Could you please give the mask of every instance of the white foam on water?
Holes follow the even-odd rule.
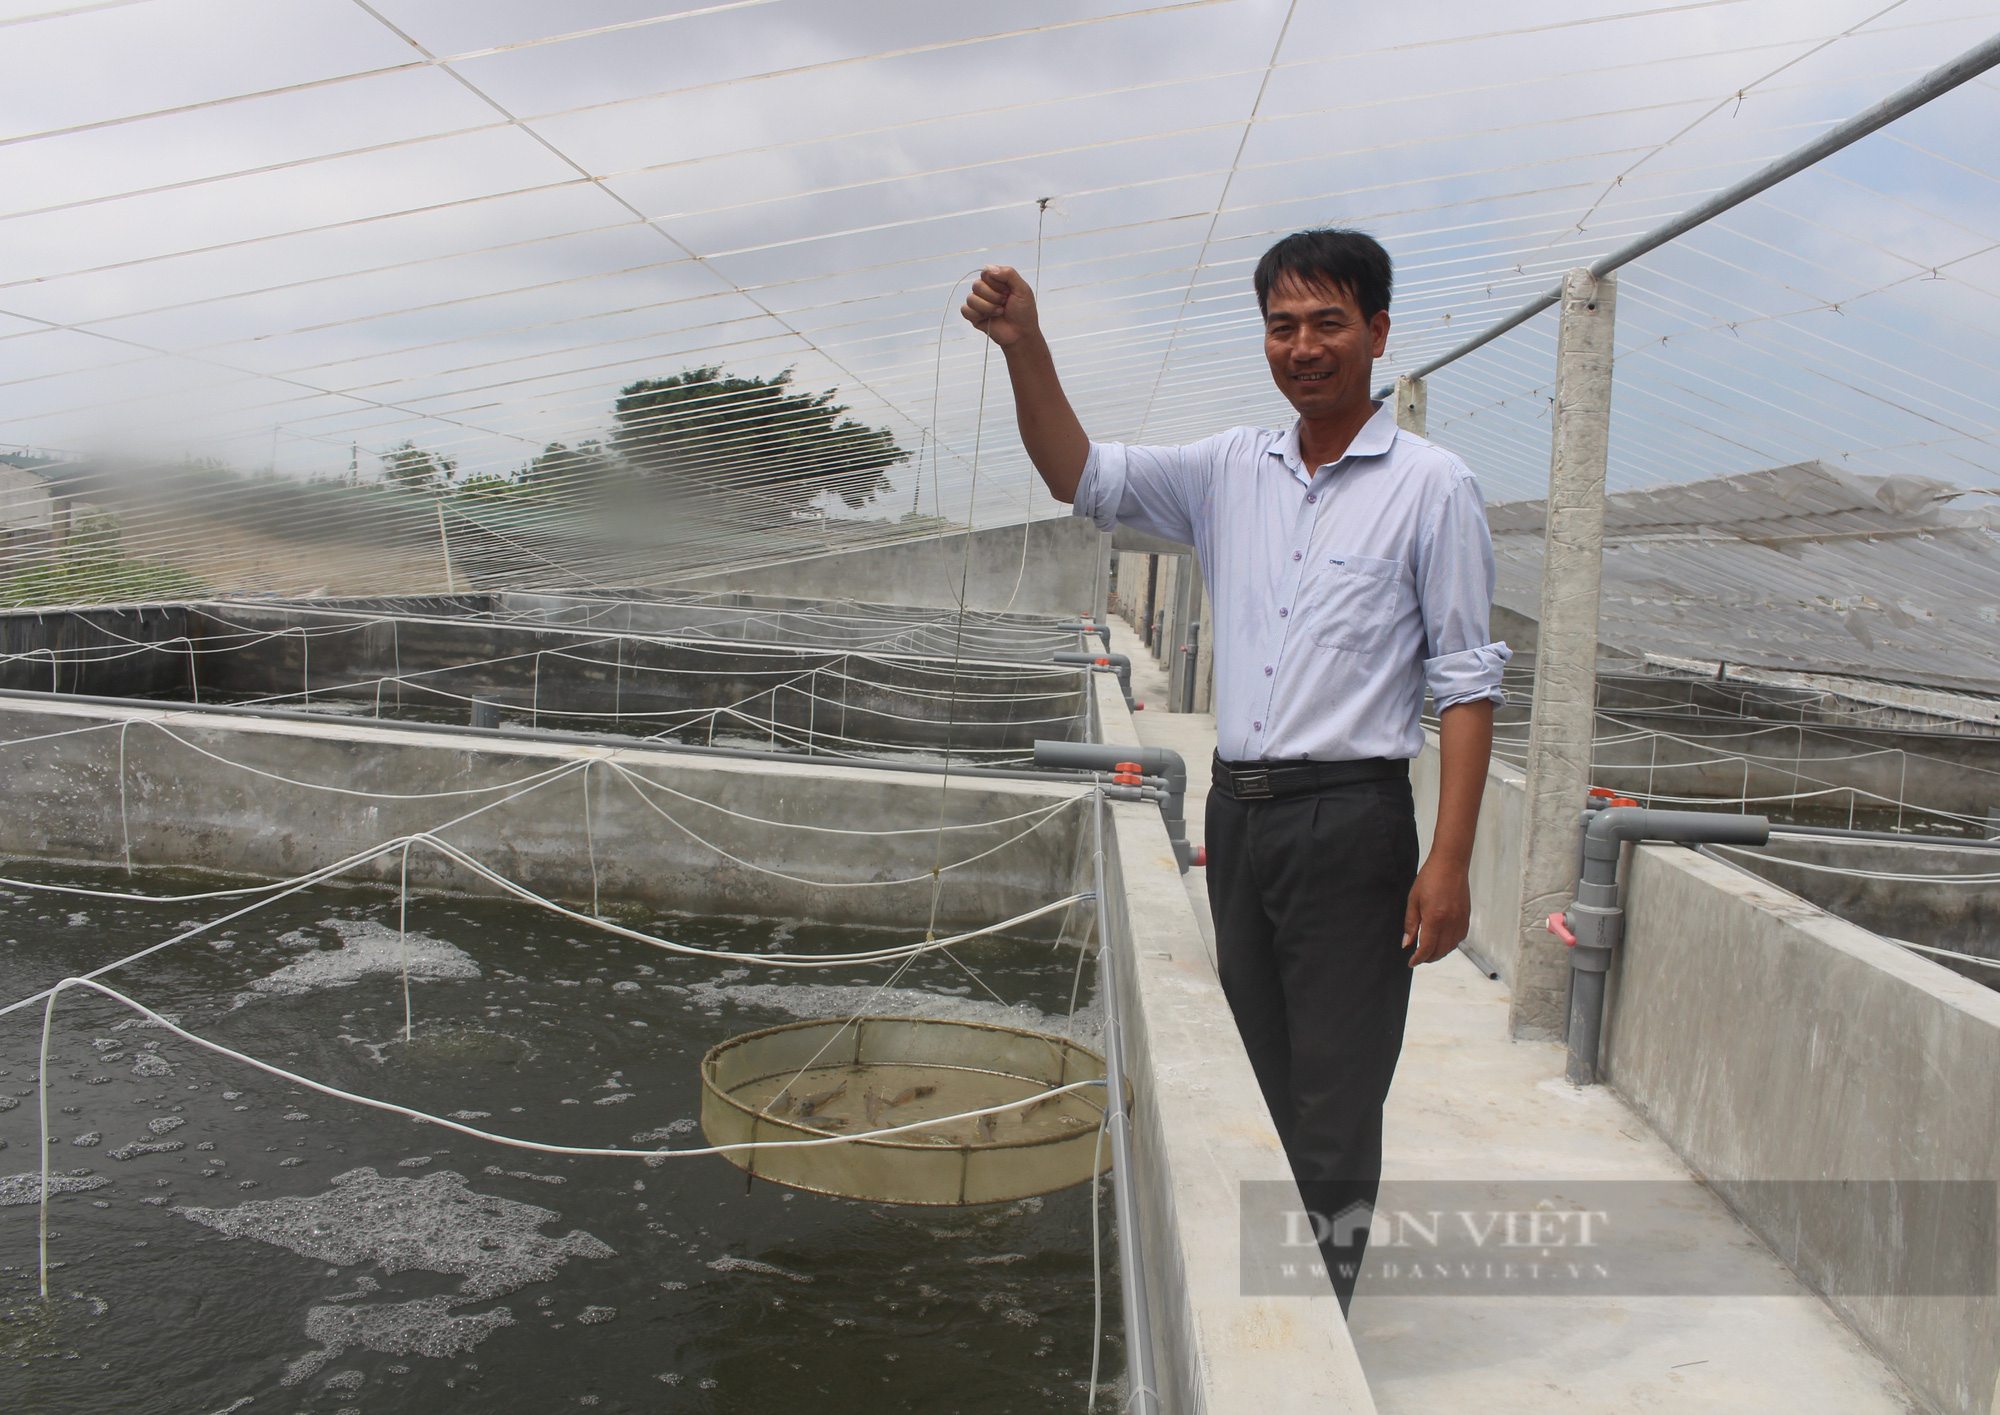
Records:
[[[148,1122],[148,1127],[151,1132],[157,1135],[163,1135],[186,1124],[184,1118],[177,1116],[162,1116]]]
[[[773,1265],[753,1260],[735,1257],[721,1257],[707,1262],[706,1266],[712,1270],[723,1273],[736,1272],[751,1272],[781,1277],[800,1283],[809,1283],[814,1280],[811,1276],[798,1274]]]
[[[311,1308],[304,1327],[308,1338],[321,1344],[322,1349],[308,1353],[289,1365],[279,1384],[288,1386],[301,1383],[349,1348],[357,1346],[388,1355],[421,1355],[441,1359],[471,1351],[498,1328],[515,1324],[511,1311],[502,1306],[483,1313],[451,1315],[454,1298],[436,1296],[403,1303],[354,1307],[326,1306]]]
[[[420,1178],[382,1177],[372,1167],[361,1167],[336,1177],[327,1193],[248,1202],[230,1209],[176,1207],[171,1211],[232,1237],[253,1238],[317,1260],[343,1266],[374,1261],[386,1276],[410,1269],[464,1275],[459,1301],[481,1301],[551,1277],[570,1258],[612,1258],[614,1250],[581,1229],[558,1238],[540,1233],[540,1227],[561,1218],[554,1210],[470,1191],[463,1176],[451,1171],[435,1171]]]
[[[171,1066],[154,1052],[145,1052],[138,1056],[130,1070],[133,1075],[148,1078],[173,1074]]]
[[[584,1307],[574,1319],[581,1324],[598,1324],[615,1320],[618,1310],[614,1307],[593,1305]]]
[[[107,1152],[109,1158],[120,1161],[126,1161],[143,1155],[176,1152],[185,1148],[185,1143],[181,1141],[166,1141],[157,1143],[133,1142]]]
[[[999,1025],[1058,1035],[1063,1034],[1067,1019],[1045,1013],[1026,1003],[1008,1006],[994,1001],[953,996],[927,990],[824,984],[723,984],[697,982],[688,988],[697,1003],[713,1006],[722,1001],[780,1011],[805,1020],[864,1014],[878,1016],[913,1016]],[[1097,1046],[1103,1026],[1099,1008],[1079,1007],[1070,1033],[1079,1044]]]
[[[339,949],[319,949],[311,936],[301,930],[279,936],[278,942],[295,947],[309,947],[313,950],[275,972],[250,983],[251,992],[238,996],[238,1007],[260,994],[294,996],[324,988],[350,985],[375,974],[401,974],[407,957],[409,976],[414,981],[479,979],[483,974],[470,956],[450,943],[415,932],[407,934],[407,950],[398,931],[373,920],[328,919],[319,926],[337,934],[343,943]]]
[[[159,1028],[168,1024],[179,1026],[184,1014],[177,1012],[162,1012],[157,1015],[163,1020],[157,1021],[142,1017],[130,1017],[113,1024],[108,1030],[116,1032],[132,1029],[148,1029]]]
[[[40,1176],[37,1172],[0,1177],[0,1207],[37,1203],[41,1197]],[[108,1185],[111,1181],[108,1177],[85,1175],[50,1175],[48,1190],[50,1194],[91,1191]]]

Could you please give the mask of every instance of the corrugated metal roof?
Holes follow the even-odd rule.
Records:
[[[1651,653],[1778,669],[2000,692],[2000,511],[1986,494],[1914,476],[1862,477],[1812,462],[1645,491],[1613,494],[1607,503],[1600,643],[1636,658]],[[1496,601],[1529,619],[1538,618],[1545,518],[1543,501],[1495,504],[1489,511],[1499,569]]]

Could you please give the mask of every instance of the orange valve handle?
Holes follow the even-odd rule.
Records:
[[[1142,785],[1144,778],[1138,774],[1120,772],[1113,775],[1112,779],[1116,784],[1132,786]]]
[[[1118,762],[1112,768],[1115,772],[1124,773],[1143,773],[1143,767],[1139,762]]]
[[[1566,923],[1561,912],[1549,915],[1546,924],[1547,931],[1554,935],[1570,948],[1576,946],[1577,939]]]

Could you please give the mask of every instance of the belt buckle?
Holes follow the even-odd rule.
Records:
[[[1238,800],[1259,800],[1272,799],[1274,794],[1270,782],[1270,773],[1268,767],[1260,767],[1232,774],[1233,793]]]

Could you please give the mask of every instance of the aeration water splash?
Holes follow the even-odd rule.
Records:
[[[513,901],[412,895],[408,920],[415,1024],[406,1041],[395,891],[318,885],[122,970],[117,986],[145,1002],[153,1017],[80,989],[62,994],[50,1042],[51,1303],[34,1297],[39,1006],[0,1020],[0,1139],[0,1201],[2,1402],[9,1408],[223,1409],[246,1397],[355,1409],[434,1408],[470,1397],[486,1409],[547,1411],[594,1399],[611,1408],[925,1405],[946,1389],[960,1410],[1081,1405],[1089,1364],[1091,1276],[1088,1190],[948,1212],[856,1203],[751,1183],[716,1159],[647,1156],[701,1147],[699,1055],[722,1037],[872,1008],[1061,1034],[1076,976],[1073,950],[996,938],[975,943],[981,976],[1020,1006],[980,998],[938,951],[909,956],[894,988],[868,963],[812,968],[705,967]],[[211,905],[86,899],[10,888],[0,902],[7,976],[19,991],[38,989],[181,931]],[[784,922],[621,913],[618,926],[743,959],[902,952],[911,937]],[[622,1156],[535,1155],[319,1095],[204,1051],[178,1033],[207,1038],[319,1081],[478,1128]],[[236,882],[14,865],[9,872],[45,883],[194,895]],[[1078,1040],[1095,1040],[1093,1010],[1073,1019]]]

